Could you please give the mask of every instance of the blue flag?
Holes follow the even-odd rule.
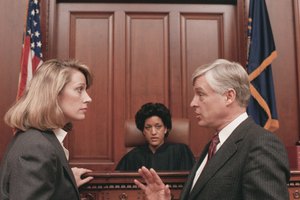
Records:
[[[253,117],[256,123],[268,130],[273,131],[279,128],[279,124],[276,107],[274,88],[271,65],[272,61],[277,57],[277,54],[274,41],[265,0],[250,0],[248,26],[248,51],[247,70],[249,75],[251,95],[250,101],[247,110],[248,114]]]

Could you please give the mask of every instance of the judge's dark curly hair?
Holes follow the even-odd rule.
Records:
[[[151,118],[149,117],[155,116],[159,117],[162,121],[164,125],[167,129],[168,130],[164,137],[167,137],[169,133],[169,132],[172,128],[172,123],[170,110],[163,104],[161,103],[145,103],[136,114],[135,116],[135,120],[136,126],[139,130],[143,132],[146,119]]]

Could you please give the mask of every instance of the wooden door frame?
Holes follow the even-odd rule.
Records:
[[[80,2],[77,0],[67,0],[63,1],[55,0],[49,1],[51,0],[45,0],[41,2],[41,26],[43,38],[42,40],[43,44],[43,53],[45,60],[57,57],[57,53],[55,52],[54,43],[56,39],[56,31],[55,26],[56,28],[57,4],[60,2]],[[236,4],[237,8],[236,7],[237,31],[237,35],[239,35],[238,39],[238,58],[237,62],[241,63],[243,67],[246,65],[246,61],[247,57],[246,53],[247,43],[247,24],[248,14],[247,10],[249,2],[249,0],[237,0]],[[214,1],[213,4],[219,4],[223,1]],[[94,2],[105,2],[98,0]],[[179,1],[169,1],[175,3]],[[124,1],[125,3],[131,1]]]

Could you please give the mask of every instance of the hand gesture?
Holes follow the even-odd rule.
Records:
[[[135,179],[134,182],[137,186],[143,190],[146,196],[147,200],[170,200],[171,198],[171,192],[169,188],[169,186],[164,184],[161,179],[155,171],[155,170],[151,168],[149,171],[146,167],[143,167],[139,169],[138,172],[142,177],[146,183],[146,185]]]

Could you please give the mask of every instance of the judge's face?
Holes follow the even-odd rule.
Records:
[[[143,133],[148,143],[151,150],[154,151],[160,146],[164,143],[165,134],[167,133],[167,129],[164,125],[160,117],[154,116],[147,118],[145,121]]]
[[[86,81],[85,77],[80,71],[76,70],[72,70],[71,78],[70,82],[66,84],[58,97],[58,101],[59,105],[63,112],[65,117],[66,123],[70,122],[84,119],[86,114],[88,105],[91,101],[91,99],[86,90]]]

